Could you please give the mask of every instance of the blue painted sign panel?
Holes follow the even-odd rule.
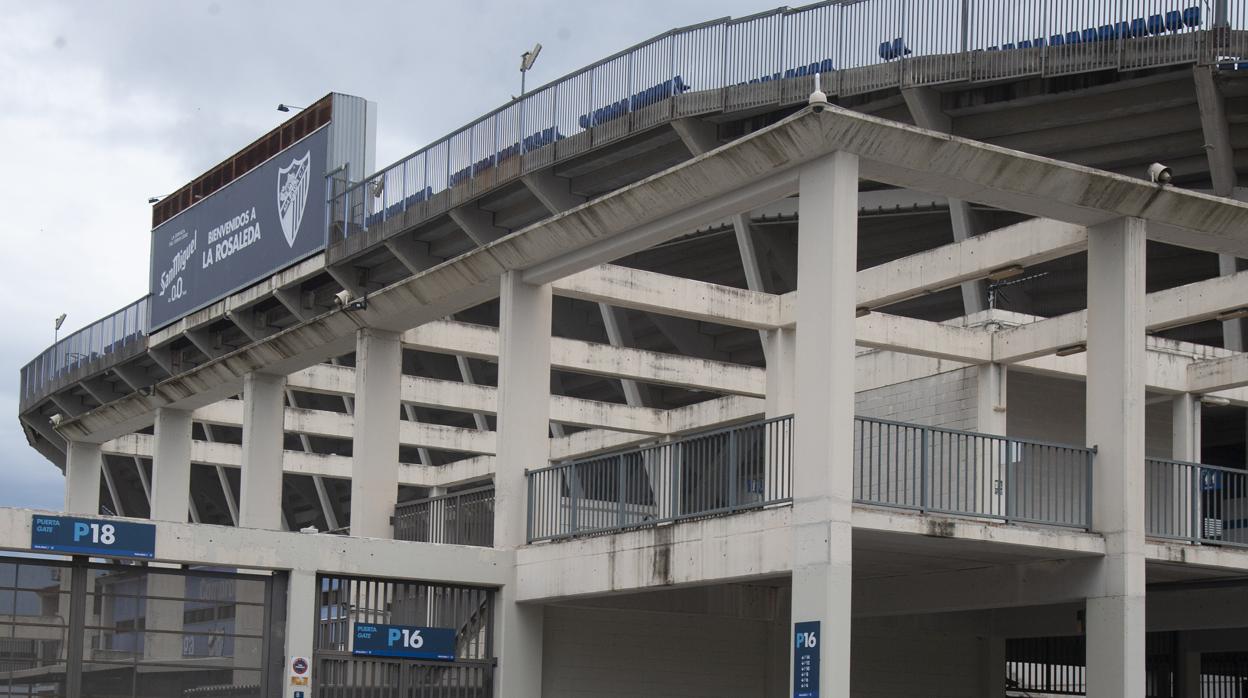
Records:
[[[234,181],[166,221],[152,231],[150,282],[150,328],[157,329],[321,250],[326,246],[325,208],[326,198],[325,179],[330,127],[326,125],[283,150]]]
[[[819,698],[820,640],[820,621],[815,621],[794,623],[795,639],[793,683],[793,698]]]
[[[154,556],[156,527],[152,524],[146,524],[60,516],[33,515],[32,520],[31,549],[77,554],[150,559]]]
[[[359,655],[451,661],[455,659],[455,633],[454,629],[399,625],[355,623],[353,653]]]

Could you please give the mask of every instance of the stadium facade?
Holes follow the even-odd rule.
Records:
[[[1248,675],[1248,270],[1248,192],[1237,187],[1248,157],[1248,11],[1242,1],[867,0],[782,9],[673,30],[532,91],[380,171],[374,164],[375,104],[332,93],[152,207],[151,294],[50,347],[22,369],[20,419],[30,445],[66,472],[64,512],[0,509],[0,621],[0,694],[8,696],[987,696],[1057,694],[1120,698],[1243,696]]]

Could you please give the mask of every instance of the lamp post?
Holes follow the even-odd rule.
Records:
[[[520,97],[523,98],[525,91],[525,78],[527,73],[532,67],[538,57],[542,48],[541,44],[537,43],[531,51],[527,51],[522,54],[520,70],[521,74],[521,86]]]
[[[277,107],[277,111],[282,112],[289,112],[292,110],[298,111],[307,108],[298,106],[290,105],[284,103],[280,103]]]
[[[54,346],[59,339],[59,329],[63,324],[67,316],[67,313],[63,313],[54,319]]]

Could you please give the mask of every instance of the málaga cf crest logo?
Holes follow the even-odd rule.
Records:
[[[286,240],[292,248],[298,233],[304,212],[309,190],[310,176],[310,151],[306,151],[302,158],[293,159],[289,165],[279,169],[277,197],[279,220]]]

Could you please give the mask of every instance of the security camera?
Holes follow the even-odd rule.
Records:
[[[808,104],[812,109],[814,113],[819,114],[823,112],[829,105],[827,96],[820,88],[820,73],[815,73],[815,90],[809,95]]]
[[[338,291],[334,296],[334,301],[337,307],[342,308],[347,307],[350,302],[351,298],[350,292],[346,290]]]
[[[1148,172],[1150,181],[1157,184],[1164,185],[1171,183],[1173,176],[1171,169],[1160,163],[1154,162],[1148,168]]]
[[[64,420],[64,415],[60,413],[54,413],[49,417],[49,421],[53,427],[59,426]]]

